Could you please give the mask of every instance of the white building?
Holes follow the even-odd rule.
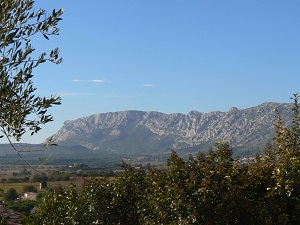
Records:
[[[23,197],[22,195],[21,198],[23,200],[36,200],[37,193],[31,192],[26,192]]]

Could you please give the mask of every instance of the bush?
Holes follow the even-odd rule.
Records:
[[[23,192],[32,192],[37,193],[38,192],[37,188],[32,185],[28,185],[23,187]]]
[[[29,215],[31,211],[34,207],[36,204],[36,202],[31,200],[21,200],[23,201],[10,202],[8,203],[7,208],[11,209],[18,212],[28,215]]]
[[[15,189],[14,188],[10,188],[4,195],[4,200],[8,202],[8,201],[12,201],[17,199],[19,197]]]

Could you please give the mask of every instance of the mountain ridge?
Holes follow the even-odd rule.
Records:
[[[234,148],[254,151],[263,149],[267,143],[271,141],[274,136],[275,107],[286,122],[292,118],[291,103],[266,102],[256,106],[244,109],[239,109],[235,107],[230,108],[227,112],[215,111],[205,113],[193,110],[186,114],[180,113],[173,113],[169,114],[153,111],[149,111],[129,110],[114,112],[101,113],[72,120],[65,121],[62,127],[53,137],[59,144],[68,145],[80,145],[93,150],[115,153],[126,153],[130,154],[139,153],[162,153],[173,149],[181,151],[194,151],[203,150],[207,148],[217,141],[223,141],[228,143]]]

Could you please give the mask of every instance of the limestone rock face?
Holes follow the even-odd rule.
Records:
[[[187,115],[179,113],[170,114],[166,114],[158,112],[128,111],[101,113],[70,121],[66,121],[63,126],[54,136],[58,143],[69,145],[80,145],[95,150],[100,150],[108,152],[131,153],[149,153],[170,151],[171,149],[197,151],[204,147],[210,146],[217,141],[221,141],[229,143],[234,148],[249,149],[263,149],[268,142],[275,136],[273,123],[275,123],[275,108],[279,111],[284,121],[290,121],[292,117],[291,104],[281,103],[273,103],[269,102],[250,108],[244,109],[232,108],[227,112],[214,111],[209,113],[203,113],[196,111],[191,111]]]

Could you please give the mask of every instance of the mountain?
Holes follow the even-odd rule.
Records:
[[[53,137],[59,145],[80,145],[92,150],[114,154],[150,154],[170,152],[173,149],[180,152],[196,152],[200,150],[205,151],[217,141],[223,141],[229,143],[233,148],[236,154],[240,155],[244,155],[250,152],[256,152],[264,149],[267,143],[271,141],[275,134],[273,125],[276,121],[275,116],[275,108],[278,110],[284,121],[290,121],[292,117],[291,104],[267,102],[257,106],[245,109],[232,108],[227,112],[214,111],[209,113],[203,113],[196,111],[191,111],[187,115],[179,113],[167,114],[159,112],[129,111],[112,112],[97,114],[70,121],[66,121],[63,126]]]

